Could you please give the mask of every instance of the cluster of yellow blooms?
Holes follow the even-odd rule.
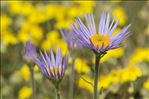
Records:
[[[102,88],[101,87],[105,89],[107,89],[110,85],[115,84],[124,83],[130,81],[134,81],[139,77],[143,74],[142,73],[140,69],[136,66],[129,66],[127,67],[122,69],[112,70],[109,74],[105,75],[101,75],[99,78],[99,84],[98,82],[99,86],[98,89]],[[83,88],[89,91],[89,92],[93,92],[93,87],[92,87],[93,83],[93,79],[87,76],[81,76],[83,77],[79,79],[79,87]],[[87,83],[89,82],[92,83],[92,84]]]
[[[83,16],[84,13],[90,13],[93,9],[95,5],[95,2],[93,1],[74,1],[66,3],[62,2],[57,3],[55,2],[47,2],[47,4],[41,3],[40,2],[38,3],[33,4],[32,2],[12,1],[8,1],[10,2],[2,2],[2,8],[5,7],[7,7],[9,14],[10,15],[5,14],[5,12],[2,12],[1,17],[2,41],[2,45],[3,51],[5,51],[8,45],[11,44],[17,44],[17,42],[25,42],[28,40],[32,40],[36,45],[40,43],[43,49],[48,49],[47,44],[53,46],[55,46],[57,44],[63,51],[64,49],[63,55],[66,53],[67,49],[67,45],[64,41],[64,40],[57,36],[61,36],[60,35],[57,31],[58,29],[63,28],[70,28],[70,24],[76,16]],[[15,26],[17,31],[14,32],[16,33],[12,33],[9,26],[11,25]],[[48,31],[45,32],[41,26],[44,22],[45,23],[47,28],[48,28]],[[55,20],[54,26],[51,30],[50,27],[50,20]],[[16,16],[17,14],[17,20],[13,17],[8,17],[11,16]],[[48,37],[44,40],[43,40],[45,36],[46,37]]]
[[[149,48],[136,48],[135,52],[133,54],[130,58],[130,63],[136,64],[144,61],[148,61],[149,63]]]
[[[147,48],[137,48],[131,56],[129,60],[130,60],[130,61],[126,67],[125,68],[117,69],[117,70],[115,69],[113,70],[109,73],[105,75],[101,75],[99,78],[99,90],[102,86],[102,88],[107,89],[110,85],[115,84],[119,84],[131,81],[133,81],[137,80],[137,78],[142,76],[143,75],[141,70],[137,65],[139,64],[137,64],[138,62],[149,61],[149,57],[146,55],[149,53],[149,49]],[[93,92],[93,86],[92,88],[93,83],[93,79],[91,77],[84,75],[79,79],[79,87],[85,89],[90,92]],[[108,54],[104,56],[102,62],[104,62],[104,60],[110,60],[112,58],[117,58],[121,56],[124,52],[125,51],[121,48],[117,49],[109,51],[108,50]],[[144,83],[143,87],[146,89],[148,89],[148,80]],[[84,66],[85,65],[81,65],[83,66],[78,68],[86,68],[87,64]],[[80,64],[82,64],[81,61]],[[87,73],[89,72],[84,72]],[[88,83],[89,82],[91,83]]]
[[[5,51],[6,50],[6,46],[8,46],[10,44],[16,44],[18,42],[17,39],[8,27],[9,27],[12,22],[12,21],[7,15],[3,14],[1,16],[1,37],[2,35],[1,40],[2,41],[1,44],[2,44],[1,47],[1,51]]]
[[[74,68],[77,73],[85,73],[85,74],[91,71],[90,70],[90,69],[85,59],[80,58],[76,58],[75,61]]]
[[[58,31],[58,29],[62,28],[66,28],[68,29],[70,28],[70,24],[76,16],[83,16],[84,13],[90,13],[93,9],[95,6],[95,2],[93,1],[76,1],[68,2],[63,4],[63,2],[56,3],[54,2],[50,2],[46,4],[38,3],[34,4],[34,6],[32,2],[12,1],[8,2],[2,2],[2,7],[3,7],[7,6],[9,10],[8,9],[9,13],[8,15],[4,12],[2,12],[1,17],[1,31],[2,35],[1,39],[2,49],[1,51],[5,51],[8,45],[12,44],[14,45],[18,43],[18,42],[22,42],[24,43],[29,39],[37,45],[41,44],[40,46],[44,49],[48,50],[50,46],[54,48],[57,44],[62,50],[62,54],[65,55],[65,54],[68,50],[66,42],[62,39]],[[106,75],[101,75],[99,78],[99,89],[102,87],[106,89],[107,88],[112,84],[119,83],[124,83],[130,81],[134,81],[143,74],[142,73],[140,69],[140,68],[136,66],[138,62],[139,63],[143,61],[149,61],[149,55],[146,55],[149,53],[149,49],[147,48],[137,48],[133,55],[130,58],[129,65],[124,68],[113,70],[108,74]],[[75,71],[78,73],[89,73],[90,71],[89,65],[88,65],[86,60],[81,58],[76,58],[74,66],[75,66]],[[93,91],[92,87],[93,83],[93,79],[90,77],[85,75],[80,78],[78,82],[78,86],[92,93]],[[118,49],[108,51],[108,55],[107,53],[101,60],[102,63],[106,61],[111,59],[121,57],[124,53],[124,48],[120,48]],[[120,26],[124,25],[126,23],[127,19],[124,9],[121,7],[117,7],[112,10],[112,11],[117,20],[120,15],[121,20],[120,21]],[[19,91],[18,95],[19,99],[26,99],[30,97],[32,93],[32,91],[30,87],[24,86]],[[29,68],[27,65],[23,65],[20,70],[20,74],[25,81],[29,81],[30,79],[30,73]],[[147,89],[149,89],[149,79],[144,83],[143,87]],[[43,28],[41,26],[44,22],[49,30],[45,32]],[[50,24],[50,20],[54,20],[56,21],[52,29],[51,30]],[[119,26],[115,31],[114,34],[118,33],[120,30]],[[10,26],[15,26],[17,30],[11,30]],[[35,65],[34,72],[38,71],[37,65],[36,67]],[[17,14],[17,20],[13,17],[11,16],[16,16]],[[90,82],[90,84],[88,83],[86,82]],[[46,23],[48,21],[49,23]]]

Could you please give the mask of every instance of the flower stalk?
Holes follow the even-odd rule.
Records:
[[[72,64],[70,68],[71,68],[69,82],[70,82],[69,87],[69,99],[73,99],[73,95],[74,85],[74,80],[75,76],[74,67],[75,59],[76,58],[72,57]]]
[[[95,63],[95,67],[94,80],[94,99],[98,99],[98,80],[99,68],[100,56],[98,55],[96,55]]]
[[[96,53],[95,51],[96,58],[95,56],[95,66],[94,79],[94,94],[93,99],[99,99],[98,96],[99,92],[98,91],[98,83],[99,75],[100,61],[101,59],[107,52]]]
[[[35,86],[34,73],[34,66],[32,66],[34,65],[30,66],[31,80],[32,92],[32,99],[36,99],[36,94],[35,89],[36,91]]]
[[[59,84],[57,84],[55,85],[56,91],[56,99],[60,99],[60,93],[59,88]]]

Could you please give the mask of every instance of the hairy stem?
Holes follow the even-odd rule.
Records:
[[[58,84],[55,86],[56,90],[56,99],[60,99],[60,95],[59,86]]]
[[[100,56],[96,55],[95,66],[94,79],[94,99],[98,99],[98,80],[99,68]]]
[[[73,95],[74,83],[75,74],[74,70],[74,66],[75,60],[73,56],[72,58],[72,64],[70,68],[71,68],[69,82],[70,82],[69,85],[69,99],[73,99]]]
[[[32,93],[33,97],[32,95],[33,99],[37,99],[36,98],[35,86],[34,73],[34,66],[32,66],[30,67],[31,77],[31,81],[32,91],[33,95]]]

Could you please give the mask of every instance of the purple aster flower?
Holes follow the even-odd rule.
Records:
[[[63,60],[62,57],[62,53],[59,48],[56,48],[56,54],[55,56],[52,50],[52,47],[49,52],[43,51],[45,52],[40,51],[40,53],[36,59],[34,59],[35,64],[38,66],[43,75],[47,77],[47,78],[55,83],[55,82],[57,83],[61,81],[65,72],[67,63],[68,63],[68,55],[65,56]]]
[[[24,54],[23,58],[28,62],[32,61],[34,59],[37,57],[36,50],[35,46],[34,45],[29,42],[31,41],[27,41],[25,47]]]
[[[110,20],[110,16],[109,12],[106,16],[106,13],[103,12],[100,19],[98,31],[97,32],[96,28],[93,15],[91,14],[89,14],[85,16],[88,28],[83,23],[80,18],[77,18],[75,21],[77,25],[76,27],[73,23],[72,26],[73,34],[75,38],[76,44],[79,44],[83,46],[87,47],[91,49],[95,52],[97,53],[102,52],[109,51],[107,50],[114,49],[120,47],[120,43],[126,38],[128,37],[129,31],[128,33],[128,28],[131,26],[129,25],[123,28],[120,32],[113,36],[112,35],[112,34],[117,27],[119,22],[119,18],[115,23],[113,18],[112,23]]]
[[[62,36],[66,41],[68,45],[68,46],[70,49],[74,49],[80,47],[78,43],[77,45],[76,43],[73,36],[73,31],[69,30],[64,30],[66,29],[60,31],[62,35]]]

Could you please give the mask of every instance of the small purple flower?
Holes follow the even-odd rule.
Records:
[[[33,61],[33,58],[34,60],[37,56],[36,51],[36,49],[34,45],[29,42],[31,41],[27,41],[25,47],[24,54],[23,58],[28,62]]]
[[[52,47],[49,52],[43,51],[45,52],[41,52],[40,50],[40,53],[36,59],[34,59],[35,64],[37,65],[43,75],[47,77],[47,78],[55,83],[55,82],[57,83],[61,81],[64,75],[66,68],[66,66],[68,62],[68,55],[65,56],[63,60],[62,57],[62,53],[59,48],[56,48],[56,54],[55,56],[52,50]]]
[[[119,48],[122,41],[129,36],[129,32],[127,31],[130,26],[130,25],[127,26],[123,28],[120,32],[113,36],[112,35],[112,34],[117,27],[119,22],[119,18],[115,23],[113,18],[112,22],[110,22],[110,16],[109,12],[106,16],[106,13],[103,12],[100,19],[98,31],[97,32],[96,28],[93,15],[91,14],[89,14],[85,16],[87,24],[88,27],[85,26],[83,22],[82,22],[80,18],[77,18],[75,21],[77,25],[76,27],[73,23],[72,25],[73,35],[75,38],[76,45],[77,44],[81,44],[79,45],[87,47],[91,49],[95,52],[98,53],[107,51],[111,49]]]
[[[70,49],[74,49],[79,47],[78,43],[77,45],[76,43],[73,36],[73,31],[69,30],[64,30],[66,29],[60,31],[62,35],[62,36],[66,41],[68,45],[68,46]]]

